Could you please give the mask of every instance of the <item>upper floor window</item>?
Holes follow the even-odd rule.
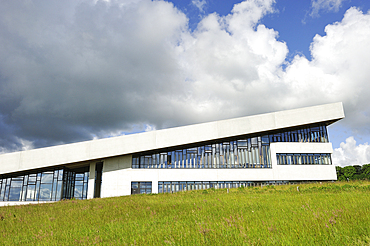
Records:
[[[268,132],[259,136],[257,135],[249,135],[236,137],[231,140],[216,140],[209,144],[195,144],[191,147],[184,148],[175,148],[169,151],[155,151],[133,155],[132,164],[132,168],[271,168],[270,143],[277,142],[328,142],[327,130],[325,125],[316,125],[297,128],[293,128],[285,131],[276,131]]]

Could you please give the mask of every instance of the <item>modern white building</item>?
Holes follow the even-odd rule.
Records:
[[[215,188],[227,188],[267,183],[297,182],[304,181],[328,181],[337,179],[335,168],[331,160],[332,146],[328,139],[327,126],[343,118],[344,114],[342,103],[323,105],[251,116],[180,127],[96,140],[4,154],[0,156],[0,201],[53,201],[75,197],[79,199],[128,195],[136,193],[157,193],[196,189]]]

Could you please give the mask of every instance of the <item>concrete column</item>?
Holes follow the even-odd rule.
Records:
[[[95,169],[96,163],[94,162],[95,163],[90,163],[90,167],[89,171],[90,171],[89,175],[88,188],[87,199],[92,199],[94,196],[95,177]]]
[[[152,193],[158,193],[158,180],[152,180]]]

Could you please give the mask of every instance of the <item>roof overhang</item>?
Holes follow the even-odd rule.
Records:
[[[122,136],[76,143],[17,152],[0,155],[0,174],[17,172],[34,169],[99,160],[110,157],[136,153],[158,149],[163,149],[175,146],[180,146],[220,139],[225,139],[237,136],[277,130],[282,129],[319,123],[331,124],[345,117],[342,103],[334,103],[329,104],[276,112],[199,124],[127,135]]]

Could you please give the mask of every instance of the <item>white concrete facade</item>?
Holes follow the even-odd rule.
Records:
[[[123,136],[31,150],[0,155],[0,174],[15,174],[23,171],[77,164],[90,166],[90,173],[88,185],[88,198],[94,198],[95,166],[97,162],[103,162],[101,197],[111,197],[131,194],[131,182],[152,182],[152,193],[158,193],[158,182],[173,181],[279,181],[336,180],[335,165],[277,165],[276,153],[323,153],[331,154],[333,151],[331,143],[290,143],[282,142],[270,144],[272,168],[218,169],[132,169],[132,154],[178,146],[180,147],[185,145],[238,136],[281,130],[318,123],[324,123],[328,125],[345,117],[342,102],[323,105],[239,118],[219,121]]]
[[[276,153],[332,153],[333,151],[331,143],[271,143],[272,168],[262,169],[264,168],[246,169],[132,169],[130,164],[132,159],[131,155],[108,159],[104,163],[102,189],[101,197],[106,197],[127,195],[131,194],[131,182],[143,182],[147,181],[152,182],[152,193],[158,193],[158,181],[254,181],[260,182],[265,181],[308,181],[313,180],[318,181],[333,180],[337,179],[334,165],[277,165],[276,158]],[[89,185],[89,190],[94,188]],[[89,176],[92,180],[94,176]],[[92,198],[91,194],[88,198]]]

